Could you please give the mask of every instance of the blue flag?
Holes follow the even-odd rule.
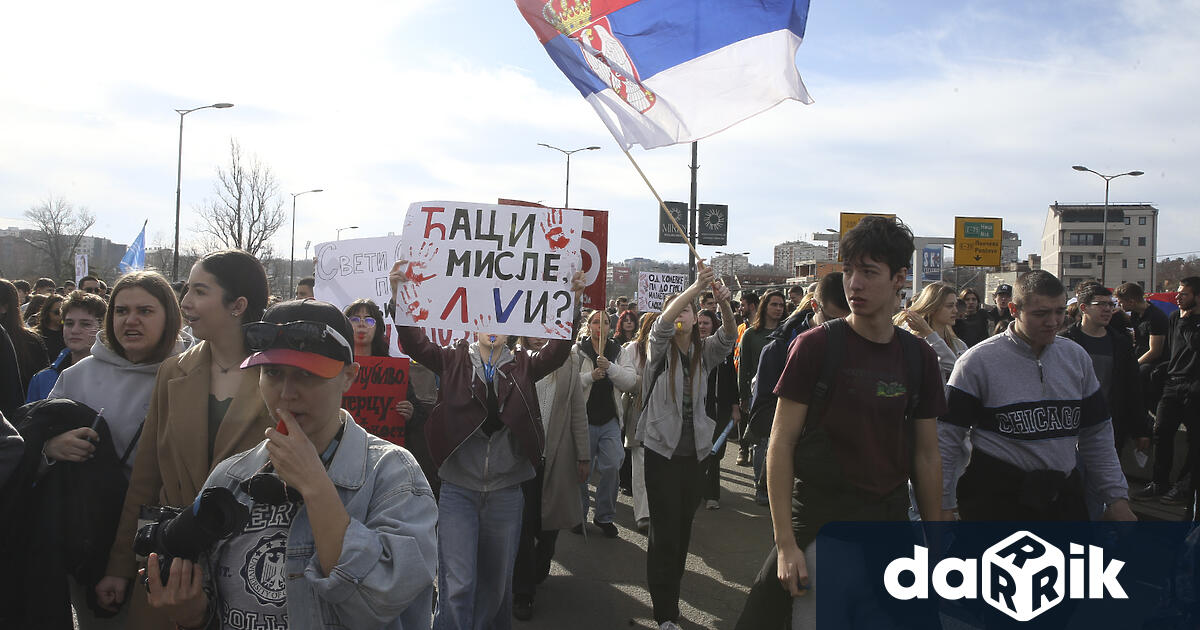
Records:
[[[134,241],[128,248],[118,267],[121,274],[133,271],[143,270],[145,266],[145,231],[146,223],[144,223],[141,231]]]

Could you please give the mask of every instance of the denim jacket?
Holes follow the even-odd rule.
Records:
[[[340,557],[328,576],[322,575],[306,506],[301,506],[291,523],[286,546],[286,599],[289,629],[344,628],[429,629],[431,622],[432,597],[437,560],[436,526],[437,508],[431,488],[413,456],[406,450],[367,433],[343,409],[344,435],[327,471],[350,517]],[[241,503],[249,505],[253,500],[238,488],[242,481],[256,474],[268,461],[265,441],[254,448],[225,460],[214,468],[204,487],[227,487]],[[218,543],[210,557],[217,558],[223,543]],[[215,614],[210,628],[220,627]],[[213,601],[213,610],[219,610],[219,603]],[[210,560],[209,583],[214,563]]]

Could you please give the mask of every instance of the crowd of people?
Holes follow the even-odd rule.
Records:
[[[626,296],[590,313],[575,305],[575,339],[517,338],[492,330],[440,347],[419,328],[384,324],[409,276],[401,260],[391,270],[392,301],[356,300],[342,309],[313,298],[313,279],[302,279],[289,299],[274,298],[259,260],[240,250],[222,250],[201,257],[181,284],[148,270],[127,273],[109,285],[91,275],[74,282],[0,280],[0,503],[5,538],[30,543],[4,546],[5,572],[0,620],[3,627],[155,628],[346,627],[501,629],[534,616],[537,587],[548,577],[560,532],[617,538],[619,493],[632,496],[632,528],[647,536],[645,582],[659,628],[678,629],[693,522],[700,508],[720,510],[722,462],[728,442],[736,442],[736,464],[753,469],[754,501],[769,511],[775,535],[736,626],[744,629],[814,628],[818,529],[838,520],[1134,520],[1130,497],[1192,507],[1199,453],[1172,479],[1175,433],[1196,426],[1200,384],[1200,278],[1184,278],[1171,316],[1147,301],[1140,285],[1084,283],[1072,295],[1049,272],[1033,271],[997,288],[988,307],[976,291],[933,282],[908,305],[899,302],[913,251],[912,233],[897,219],[868,217],[842,239],[843,270],[807,287],[734,294],[702,263],[691,286],[664,301],[661,312],[640,313]],[[340,405],[365,356],[387,356],[394,344],[412,359],[408,395],[393,408],[406,422],[405,448],[368,434]],[[246,511],[219,540],[193,554],[134,541],[164,505],[198,516],[219,495]],[[1149,483],[1130,492],[1118,455],[1126,448],[1153,462]]]

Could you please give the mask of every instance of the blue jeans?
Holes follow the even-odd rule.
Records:
[[[512,574],[519,539],[524,498],[520,484],[490,492],[472,491],[443,480],[439,503],[438,544],[439,559],[437,612],[433,625],[434,630],[507,630],[511,628]]]
[[[590,478],[596,487],[595,496],[595,521],[601,523],[612,523],[615,518],[619,471],[624,458],[624,451],[618,422],[615,418],[602,425],[589,425],[589,432],[591,469]],[[588,485],[586,481],[581,484],[582,509],[585,521],[590,503]]]

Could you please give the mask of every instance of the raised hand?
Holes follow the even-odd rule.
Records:
[[[401,286],[399,296],[397,301],[414,322],[419,322],[423,321],[429,317],[429,313],[428,309],[422,306],[418,286],[415,282],[406,282]]]

